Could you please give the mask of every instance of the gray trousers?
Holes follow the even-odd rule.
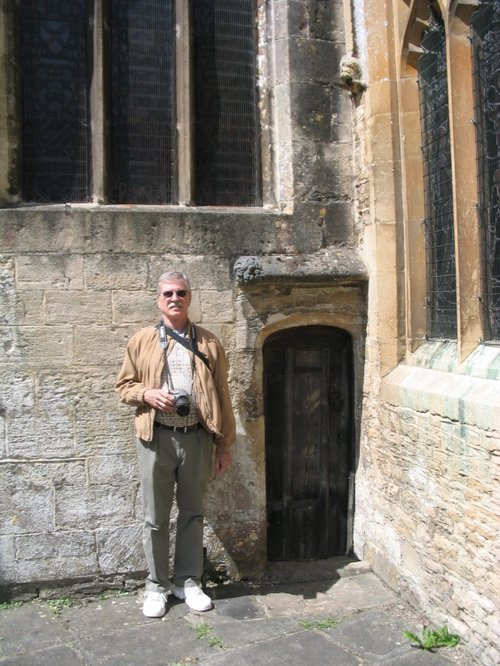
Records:
[[[204,499],[212,471],[213,436],[202,428],[185,433],[172,431],[155,426],[153,439],[150,443],[139,439],[138,452],[144,514],[143,542],[149,573],[146,582],[146,590],[168,593],[170,586],[169,555],[170,551],[170,518],[175,491],[178,510],[173,575],[174,585],[183,586],[187,579],[200,584],[203,572],[203,527]]]

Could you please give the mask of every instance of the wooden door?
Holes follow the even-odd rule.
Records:
[[[353,427],[352,398],[352,347],[350,335],[343,330],[331,327],[311,326],[284,330],[268,338],[264,347],[264,396],[266,431],[266,475],[269,560],[298,560],[315,559],[346,554],[349,487],[349,474],[352,468],[352,439]]]

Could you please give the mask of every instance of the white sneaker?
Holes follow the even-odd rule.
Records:
[[[171,588],[172,594],[178,598],[185,601],[191,610],[201,612],[209,610],[212,608],[212,600],[204,593],[199,585],[189,583],[183,587],[172,585]]]
[[[143,613],[146,617],[155,618],[163,617],[166,612],[166,594],[160,592],[150,591],[146,593],[143,608]]]

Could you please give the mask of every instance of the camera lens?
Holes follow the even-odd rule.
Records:
[[[189,415],[190,411],[190,405],[189,396],[184,394],[185,395],[180,395],[176,396],[176,412],[179,416],[183,417]]]

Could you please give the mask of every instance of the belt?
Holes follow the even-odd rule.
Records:
[[[154,424],[159,427],[165,429],[172,431],[186,433],[202,427],[201,423],[197,423],[193,425],[187,426],[174,426],[168,425],[155,421]]]

